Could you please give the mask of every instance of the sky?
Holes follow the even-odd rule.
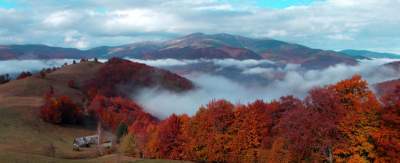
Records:
[[[310,47],[331,50],[354,49],[361,49],[400,53],[400,18],[397,13],[400,9],[400,0],[262,0],[144,0],[66,0],[62,1],[52,0],[0,0],[0,44],[44,44],[52,46],[71,47],[85,49],[105,45],[113,46],[141,41],[157,41],[170,39],[196,32],[211,34],[218,33],[227,33],[256,38],[270,38],[302,44]]]

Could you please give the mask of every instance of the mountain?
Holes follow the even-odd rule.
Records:
[[[326,67],[340,63],[350,64],[352,65],[358,63],[352,58],[336,52],[309,48],[304,46],[271,39],[254,39],[236,35],[224,34],[226,33],[209,35],[201,33],[195,33],[186,36],[160,43],[136,44],[122,46],[115,48],[110,48],[108,54],[112,56],[122,56],[146,59],[161,59],[165,58],[188,59],[208,58],[206,59],[223,58],[246,59],[267,59],[278,62],[300,64],[307,68],[321,68]],[[136,53],[138,49],[142,50],[141,54]],[[136,52],[134,53],[129,53],[129,51]]]
[[[70,48],[52,47],[44,45],[8,45],[10,46],[4,45],[6,46],[0,46],[0,60],[15,59],[50,59],[69,58],[73,58],[92,57],[92,56],[82,52],[82,51],[78,49]]]
[[[39,45],[22,45],[0,46],[0,59],[35,59],[64,58],[80,58],[84,57],[89,58],[96,57],[100,58],[123,57],[128,57],[142,59],[163,59],[167,58],[182,59],[223,59],[230,58],[242,60],[247,59],[267,59],[282,63],[287,63],[300,64],[307,68],[322,68],[341,63],[353,65],[358,62],[353,58],[337,52],[315,49],[310,48],[302,45],[289,43],[272,39],[257,39],[223,33],[210,35],[201,33],[195,33],[189,35],[162,42],[142,42],[112,47],[106,46],[98,47],[87,50],[81,50],[70,48],[62,48]]]
[[[349,50],[345,50],[339,51],[342,53],[354,58],[360,59],[377,58],[383,58],[396,59],[400,59],[400,55],[391,53],[384,53],[371,51],[363,50],[357,50],[347,49]]]

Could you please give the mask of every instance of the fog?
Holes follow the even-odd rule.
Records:
[[[13,75],[21,73],[22,71],[26,71],[35,72],[42,70],[44,68],[58,67],[66,63],[70,64],[74,61],[71,59],[52,59],[50,60],[0,60],[0,74],[9,74]]]
[[[184,76],[194,82],[198,89],[184,93],[178,94],[167,91],[161,91],[158,89],[142,89],[139,94],[132,97],[143,106],[146,110],[159,117],[164,118],[173,113],[180,114],[185,113],[191,115],[195,114],[199,107],[206,104],[213,99],[226,99],[234,103],[248,103],[258,99],[269,101],[287,95],[293,95],[303,99],[306,96],[308,91],[312,88],[329,84],[335,83],[341,80],[349,78],[355,74],[359,74],[371,84],[393,79],[400,78],[400,74],[387,67],[382,67],[383,64],[395,61],[388,59],[376,59],[372,60],[361,60],[359,65],[353,66],[339,64],[322,70],[304,70],[298,65],[290,64],[282,67],[268,68],[260,67],[264,62],[229,60],[211,60],[217,65],[223,67],[227,67],[231,66],[240,67],[243,74],[259,75],[265,77],[266,80],[272,80],[268,85],[245,85],[240,82],[229,79],[221,75],[216,75],[205,73],[188,74]],[[172,62],[171,59],[164,63],[160,60],[150,62],[146,61],[136,60],[136,61],[163,67],[167,65],[175,67],[177,62],[181,65],[189,65],[192,63],[205,62],[205,60]],[[284,74],[278,78],[271,74]],[[273,64],[273,62],[268,62],[268,64]]]

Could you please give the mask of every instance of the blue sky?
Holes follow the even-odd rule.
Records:
[[[0,0],[0,7],[3,8],[10,9],[11,8],[15,8],[16,7],[16,3],[10,0]]]
[[[400,17],[395,17],[400,9],[400,0],[365,0],[361,3],[357,0],[189,0],[92,0],[65,0],[61,2],[56,0],[0,0],[0,44],[44,44],[53,46],[72,47],[84,49],[104,45],[120,45],[139,41],[164,40],[181,36],[196,32],[211,33],[227,33],[256,38],[270,38],[297,43],[316,48],[332,50],[353,49],[363,49],[379,51],[400,53]]]
[[[304,5],[308,5],[314,1],[312,0],[256,0],[256,4],[261,7],[274,8],[284,8],[292,6]]]
[[[238,5],[243,4],[252,4],[256,6],[261,8],[265,8],[280,9],[289,7],[294,6],[305,5],[309,5],[315,1],[317,0],[218,0],[219,2],[226,3],[230,3]],[[320,1],[322,0],[318,0]]]

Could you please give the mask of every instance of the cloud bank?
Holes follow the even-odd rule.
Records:
[[[269,68],[260,68],[257,63],[246,67],[248,62],[234,61],[238,63],[234,65],[220,64],[218,66],[237,66],[242,67],[241,71],[244,74],[267,76],[264,80],[271,80],[267,85],[245,85],[240,82],[229,79],[224,76],[204,73],[200,74],[187,74],[186,77],[194,82],[200,89],[181,94],[178,94],[166,91],[160,91],[156,89],[144,89],[137,95],[133,96],[134,99],[146,108],[146,110],[159,117],[164,118],[173,113],[181,114],[184,113],[191,115],[195,114],[198,108],[203,105],[214,99],[227,99],[234,103],[247,103],[259,99],[269,101],[287,95],[294,95],[301,98],[305,97],[311,88],[322,86],[335,83],[341,80],[349,78],[355,74],[359,74],[371,84],[393,79],[400,78],[400,74],[390,68],[382,67],[383,64],[394,61],[386,59],[377,59],[373,60],[362,60],[358,66],[338,65],[321,70],[306,70],[302,69],[297,65],[287,65],[283,67]],[[226,60],[213,61],[217,64],[226,62]],[[281,78],[271,75],[275,73],[282,74]],[[193,62],[203,62],[201,61],[190,61]],[[159,64],[161,60],[156,61]]]
[[[44,68],[60,67],[61,66],[65,63],[71,64],[74,61],[71,59],[54,59],[50,60],[0,60],[0,74],[18,74],[24,71],[36,72],[41,70]]]

